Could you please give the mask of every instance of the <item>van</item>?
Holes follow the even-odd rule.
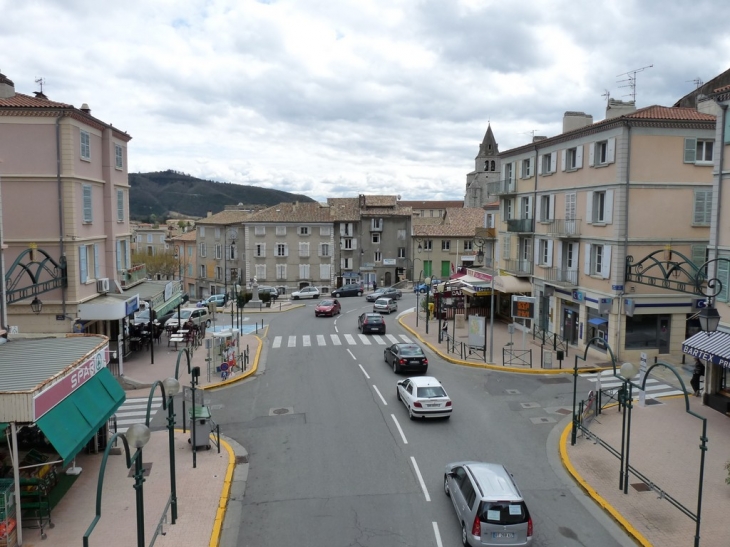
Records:
[[[190,318],[195,325],[204,328],[210,327],[211,323],[210,315],[207,308],[202,307],[188,308],[182,308],[180,311],[180,317],[176,312],[165,324],[165,326],[176,327],[180,326],[180,323],[185,324]]]
[[[461,529],[462,544],[474,547],[483,546],[508,545],[527,546],[532,545],[533,535],[533,523],[523,498],[510,473],[500,464],[469,461],[447,464],[443,484],[445,494],[451,498]]]

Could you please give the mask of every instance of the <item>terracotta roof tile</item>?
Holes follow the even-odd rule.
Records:
[[[242,223],[248,220],[251,215],[251,213],[247,211],[235,210],[225,210],[211,216],[200,219],[195,223],[199,225],[229,225]]]
[[[713,90],[713,93],[721,93],[730,90],[730,85],[726,85]]]
[[[334,222],[329,205],[316,202],[299,202],[295,203],[282,203],[255,213],[246,221],[247,223],[266,222],[295,223],[307,222],[330,223]]]
[[[196,241],[196,230],[191,230],[183,234],[171,238],[171,241],[176,242],[183,242]]]
[[[484,226],[484,211],[480,208],[462,208],[460,209],[452,208],[447,210],[445,218],[440,222],[434,223],[426,222],[430,218],[414,219],[412,223],[413,236],[442,237],[473,237],[477,229]],[[435,218],[437,221],[442,219]]]
[[[0,98],[0,107],[51,108],[73,108],[73,105],[53,101],[29,96],[17,92],[13,97],[7,98]]]
[[[670,120],[695,121],[715,121],[716,116],[702,113],[693,108],[681,107],[667,107],[656,105],[645,107],[629,114],[625,115],[626,118],[641,119]]]
[[[332,220],[338,222],[352,222],[360,220],[359,207],[359,202],[358,198],[328,198],[327,202],[330,206]]]
[[[397,196],[393,195],[364,195],[364,202],[366,207],[395,207],[397,203]]]
[[[459,208],[464,208],[464,201],[455,200],[435,201],[408,201],[402,200],[398,202],[401,207],[405,206],[415,209],[436,209]]]

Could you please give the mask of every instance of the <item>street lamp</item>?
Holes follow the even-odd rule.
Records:
[[[708,337],[713,333],[716,332],[720,322],[721,317],[718,311],[714,306],[714,298],[710,297],[707,306],[700,311],[698,315],[701,330],[707,333]]]
[[[36,296],[31,303],[31,308],[33,312],[37,315],[41,313],[43,305],[42,301]]]
[[[419,274],[418,282],[416,284],[416,297],[417,301],[416,310],[416,327],[418,327],[418,320],[420,312],[419,306],[419,302],[420,290],[419,288],[421,284],[422,274],[423,276],[423,270],[421,270]]]
[[[437,304],[438,324],[438,342],[441,343],[442,339],[442,303],[445,290],[445,283],[441,283],[437,285],[436,290],[439,296]]]
[[[485,238],[478,237],[474,237],[473,240],[474,245],[479,249],[475,256],[476,260],[479,264],[482,264],[484,260],[484,255],[483,248],[486,242]]]
[[[426,327],[425,331],[428,335],[429,319],[429,297],[431,290],[431,283],[432,279],[430,276],[425,278],[426,290]]]
[[[175,422],[175,418],[173,398],[180,392],[181,386],[179,380],[168,376],[162,383],[163,387],[163,391],[167,396],[167,411],[168,409],[167,423],[169,442],[170,475],[171,485],[171,523],[175,525],[177,517],[176,473],[175,464],[174,430]]]

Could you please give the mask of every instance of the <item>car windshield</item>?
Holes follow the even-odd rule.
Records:
[[[369,315],[364,318],[366,322],[372,323],[376,323],[383,322],[384,321],[381,315]]]
[[[421,387],[417,388],[417,396],[420,398],[428,398],[445,397],[447,396],[443,388],[439,386],[431,386],[427,387]]]
[[[498,501],[496,502],[484,502],[481,511],[481,521],[501,525],[522,524],[528,520],[526,509],[524,502],[518,502]]]
[[[400,346],[399,350],[400,354],[408,356],[423,356],[423,352],[420,347],[416,346]]]
[[[192,312],[192,310],[187,310],[183,309],[182,311],[181,309],[180,315],[182,318],[184,320],[189,318]],[[171,318],[176,320],[179,319],[178,315],[176,314]]]
[[[389,301],[388,299],[378,299],[376,302],[376,304],[385,305],[387,305]]]
[[[319,306],[333,306],[334,304],[335,303],[331,300],[324,300],[319,303]]]

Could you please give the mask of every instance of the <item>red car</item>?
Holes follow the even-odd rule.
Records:
[[[315,308],[315,316],[333,316],[341,313],[341,305],[337,299],[327,299],[319,302]]]

